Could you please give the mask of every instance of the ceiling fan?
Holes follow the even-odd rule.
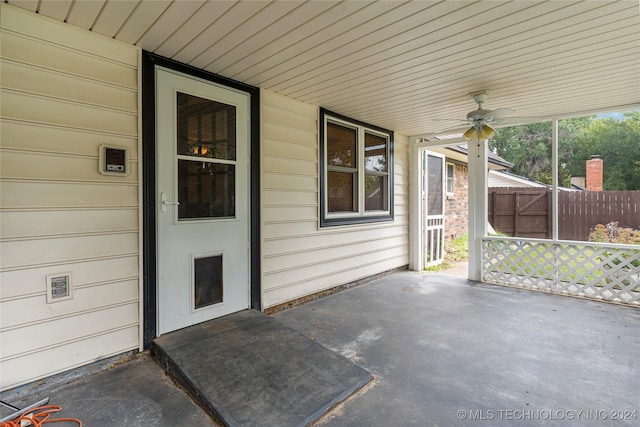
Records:
[[[483,108],[483,104],[491,93],[488,89],[468,93],[478,105],[478,108],[468,113],[465,119],[460,120],[472,126],[463,133],[464,138],[470,141],[478,141],[487,139],[492,137],[496,132],[492,124],[512,121],[516,124],[524,122],[530,122],[532,118],[518,118],[509,116],[516,111],[506,108],[500,108],[493,110],[488,110]]]
[[[487,110],[482,108],[482,104],[486,101],[490,92],[487,90],[483,90],[469,93],[468,95],[473,97],[474,101],[478,104],[478,109],[472,111],[467,114],[466,122],[472,125],[463,135],[468,141],[477,140],[482,140],[490,138],[494,135],[496,131],[491,125],[491,123],[500,122],[502,118],[514,113],[514,110],[503,108],[499,108],[495,110]]]

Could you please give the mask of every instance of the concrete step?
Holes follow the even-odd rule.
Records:
[[[271,317],[254,310],[247,310],[161,336],[154,341],[152,352],[163,368],[171,375],[205,408],[225,424],[231,426],[304,426],[319,419],[334,406],[344,400],[373,379],[371,374],[342,356],[328,349]]]

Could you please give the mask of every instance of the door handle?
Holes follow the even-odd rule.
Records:
[[[177,201],[172,201],[174,202],[167,201],[167,197],[165,192],[161,193],[161,204],[162,202],[161,210],[162,212],[166,212],[168,206],[173,205],[178,206],[181,204]]]

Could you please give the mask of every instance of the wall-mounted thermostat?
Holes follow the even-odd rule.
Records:
[[[102,145],[99,148],[99,172],[104,175],[128,176],[129,172],[129,149],[125,147]]]

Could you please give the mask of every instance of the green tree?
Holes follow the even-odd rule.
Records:
[[[588,117],[572,118],[559,121],[558,128],[559,135],[558,154],[559,162],[558,166],[559,174],[559,186],[570,187],[570,181],[572,176],[585,176],[585,161],[582,162],[582,169],[581,173],[577,173],[572,169],[575,163],[576,152],[579,151],[580,142],[579,137],[585,130],[589,124],[595,117],[593,116],[586,116]]]
[[[640,111],[626,112],[621,117],[599,117],[593,116],[567,119],[559,121],[559,141],[558,154],[559,186],[568,186],[571,176],[585,176],[585,161],[598,154],[604,161],[604,190],[640,190]],[[499,129],[496,134],[489,142],[489,147],[506,160],[514,164],[513,173],[548,184],[552,184],[551,141],[551,122],[544,122]]]
[[[551,183],[552,174],[551,155],[551,122],[543,122],[499,129],[494,137],[489,140],[489,147],[500,156],[514,165],[511,171],[518,175],[527,177],[534,180],[546,183]]]
[[[572,174],[585,176],[585,162],[594,155],[598,155],[603,159],[604,169],[604,190],[640,190],[640,111],[623,113],[622,119],[611,117],[601,118],[589,121],[588,126],[575,135],[575,151],[569,167]]]

